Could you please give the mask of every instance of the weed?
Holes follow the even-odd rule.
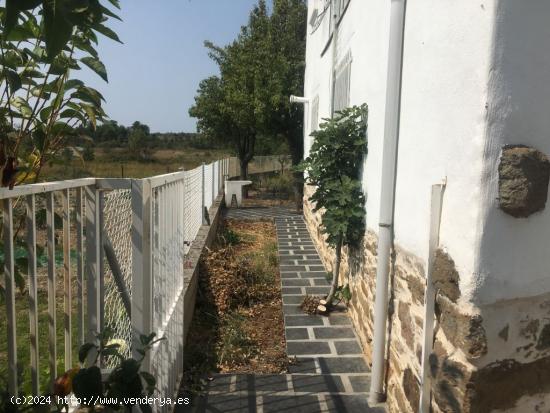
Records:
[[[248,336],[245,331],[244,326],[246,320],[245,317],[237,312],[233,312],[225,316],[220,327],[220,341],[217,348],[219,364],[240,365],[244,363],[251,357],[257,353],[256,345]]]
[[[223,231],[219,236],[219,238],[222,244],[222,245],[231,246],[238,245],[241,241],[241,237],[234,231],[230,229],[226,228],[225,227]]]
[[[266,191],[271,193],[275,195],[286,197],[290,196],[293,192],[293,176],[289,173],[285,173],[283,174],[279,174],[275,176],[264,179],[263,185]]]

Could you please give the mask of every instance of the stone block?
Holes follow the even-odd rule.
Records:
[[[501,210],[514,217],[527,217],[536,212],[543,210],[546,205],[550,175],[550,162],[545,154],[531,147],[518,145],[505,147],[502,152],[499,167],[499,205]]]

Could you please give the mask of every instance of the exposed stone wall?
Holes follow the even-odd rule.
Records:
[[[459,282],[460,275],[456,270],[451,256],[443,250],[437,250],[434,266],[434,281],[437,289],[435,343],[430,359],[430,373],[432,381],[432,408],[435,413],[550,412],[550,294],[477,307],[461,301]],[[418,411],[420,366],[422,347],[424,290],[424,266],[423,261],[396,246],[392,268],[389,334],[389,359],[387,389],[389,412],[401,413]],[[344,252],[341,277],[348,277],[353,296],[349,310],[367,359],[371,360],[377,241],[375,233],[367,232],[360,250]],[[306,200],[312,188],[305,188],[304,215],[313,239],[328,272],[332,269],[334,253],[326,244],[322,234],[320,213],[312,213],[312,205]]]
[[[388,379],[388,407],[390,412],[401,413],[417,411],[420,391],[419,380],[423,319],[424,285],[424,270],[422,264],[410,254],[398,250],[393,264],[392,291],[390,314],[391,319],[389,356],[390,360]],[[356,251],[345,249],[343,256],[341,272],[342,282],[349,282],[352,293],[352,299],[348,309],[361,342],[367,360],[371,362],[374,301],[377,255],[377,236],[369,231],[363,240],[362,246]],[[312,206],[307,199],[311,192],[311,188],[305,188],[304,216],[313,239],[327,270],[332,270],[334,259],[334,251],[328,247],[321,232],[321,214],[312,212]]]

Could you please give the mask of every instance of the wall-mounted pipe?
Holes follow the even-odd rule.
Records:
[[[337,62],[339,27],[337,9],[335,6],[334,1],[331,1],[330,7],[332,16],[331,23],[333,25],[332,30],[332,43],[333,41],[331,60],[331,79],[330,102],[330,109],[331,117],[334,116],[335,110],[335,96],[337,69]]]
[[[384,397],[384,376],[387,324],[388,308],[388,285],[390,265],[390,257],[393,235],[393,221],[395,197],[399,128],[402,71],[406,0],[391,0],[390,19],[390,27],[385,114],[385,125],[381,181],[381,188],[377,269],[372,362],[372,374],[369,401],[374,404],[382,401]]]
[[[293,95],[291,95],[290,98],[290,102],[293,103],[304,104],[308,104],[310,101],[310,99],[305,97],[300,97]]]

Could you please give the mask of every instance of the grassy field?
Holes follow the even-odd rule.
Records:
[[[192,169],[198,166],[203,162],[208,163],[229,156],[226,150],[210,149],[212,150],[182,149],[171,150],[165,149],[155,150],[152,154],[150,161],[143,161],[129,160],[125,149],[119,148],[111,149],[95,149],[95,160],[86,162],[76,157],[69,162],[58,160],[46,165],[41,176],[41,180],[46,181],[81,178],[83,177],[140,178],[175,172],[181,168]]]
[[[30,359],[30,342],[28,302],[28,295],[17,292],[16,300],[17,345],[18,363],[21,375],[21,385],[23,394],[31,394]],[[44,392],[48,391],[49,379],[48,328],[48,313],[47,294],[42,288],[38,294],[39,334],[39,360],[41,391]],[[58,291],[56,311],[57,351],[57,366],[58,374],[62,374],[65,370],[64,362],[63,301],[60,290]],[[78,365],[78,338],[77,334],[76,305],[76,299],[73,303],[72,331],[73,351],[73,365]],[[4,381],[7,377],[7,363],[6,344],[4,341],[0,347],[0,382],[4,390],[6,385]],[[0,337],[7,337],[6,321],[4,317],[0,325]]]

